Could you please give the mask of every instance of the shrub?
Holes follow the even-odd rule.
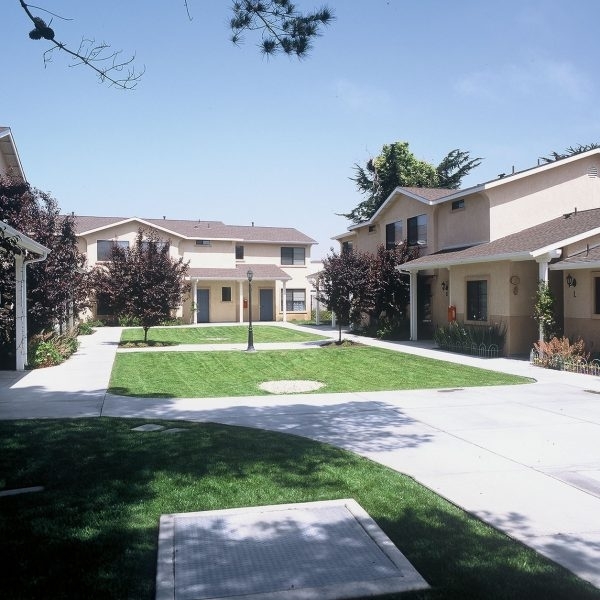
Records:
[[[122,327],[139,327],[141,324],[140,320],[138,317],[127,315],[120,315],[118,318],[118,325]]]
[[[60,335],[53,332],[39,334],[33,337],[29,345],[29,366],[32,368],[37,368],[53,366],[60,364],[74,353],[78,347],[78,342],[76,337],[77,331],[74,329],[65,334]]]
[[[466,325],[455,321],[437,328],[434,334],[434,340],[438,346],[442,349],[471,354],[478,354],[481,349],[489,350],[492,346],[496,346],[498,350],[498,355],[502,353],[504,347],[506,336],[506,326],[502,323],[496,323],[492,325]]]
[[[573,363],[581,362],[589,360],[590,354],[585,351],[585,342],[580,338],[574,342],[571,342],[568,337],[558,338],[554,337],[547,342],[542,340],[538,342],[534,343],[534,349],[537,354],[536,363],[540,366],[547,368],[558,369],[563,369],[566,362]]]
[[[94,333],[94,331],[92,325],[88,322],[82,322],[77,325],[77,334],[80,335],[89,335],[93,333]]]

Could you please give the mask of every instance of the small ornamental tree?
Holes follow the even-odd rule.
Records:
[[[73,215],[61,215],[57,201],[48,194],[34,188],[27,184],[0,177],[0,219],[51,250],[45,261],[30,264],[27,268],[28,333],[30,337],[58,326],[61,330],[71,315],[76,315],[87,306],[88,290],[88,280],[84,272],[85,256],[78,250]],[[11,355],[15,337],[15,277],[13,252],[8,248],[0,253],[0,356],[8,362]],[[0,244],[5,246],[7,241]]]
[[[355,251],[343,251],[340,255],[333,251],[323,262],[323,268],[317,278],[317,299],[325,305],[327,309],[333,311],[338,319],[339,335],[339,342],[343,341],[341,336],[342,325],[358,324],[373,308],[374,301],[373,261],[372,256],[366,253]]]
[[[111,250],[111,260],[105,265],[97,267],[95,271],[95,282],[96,292],[104,294],[117,315],[139,320],[144,332],[144,341],[146,342],[149,329],[169,319],[173,311],[181,305],[190,286],[184,281],[189,267],[182,258],[172,259],[169,252],[169,242],[161,239],[155,232],[139,229],[133,246],[125,248],[114,244]]]

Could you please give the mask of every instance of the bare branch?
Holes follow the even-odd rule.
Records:
[[[94,39],[82,38],[78,50],[73,50],[64,43],[56,40],[54,30],[42,19],[32,13],[30,9],[36,9],[53,14],[43,9],[29,5],[23,0],[18,0],[21,6],[34,25],[34,29],[29,33],[29,37],[34,40],[45,39],[54,46],[43,53],[45,67],[51,61],[53,53],[57,49],[70,55],[76,61],[69,66],[74,67],[84,65],[95,71],[100,81],[108,83],[122,89],[134,89],[145,72],[145,68],[137,72],[134,65],[135,55],[126,60],[119,60],[122,51],[110,51],[110,45],[104,42],[97,44]]]

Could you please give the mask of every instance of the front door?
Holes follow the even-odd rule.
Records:
[[[209,289],[197,289],[197,298],[196,302],[197,306],[197,323],[209,323]]]
[[[260,304],[259,321],[272,321],[274,317],[273,316],[273,289],[260,289]]]

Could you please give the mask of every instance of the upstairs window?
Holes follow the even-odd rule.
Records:
[[[386,249],[393,249],[397,245],[403,242],[403,230],[402,221],[398,221],[386,224]]]
[[[408,244],[412,246],[418,245],[419,246],[427,246],[427,215],[421,215],[407,219],[407,236]]]
[[[243,260],[244,258],[244,246],[242,245],[236,245],[235,248],[235,256],[236,260]]]
[[[305,265],[305,248],[301,247],[281,247],[281,265]]]
[[[195,240],[195,245],[198,246],[211,246],[211,242],[210,240],[202,239],[199,239]]]
[[[452,211],[456,211],[461,210],[465,208],[465,200],[463,199],[459,199],[454,201],[453,200],[451,207]]]
[[[342,253],[345,253],[352,252],[353,248],[353,242],[349,241],[346,241],[342,242]]]
[[[467,320],[474,321],[488,321],[488,307],[487,280],[475,280],[473,281],[467,281]]]
[[[112,260],[112,247],[116,245],[117,246],[123,248],[129,248],[129,242],[127,241],[101,240],[97,240],[97,261],[108,261]]]

